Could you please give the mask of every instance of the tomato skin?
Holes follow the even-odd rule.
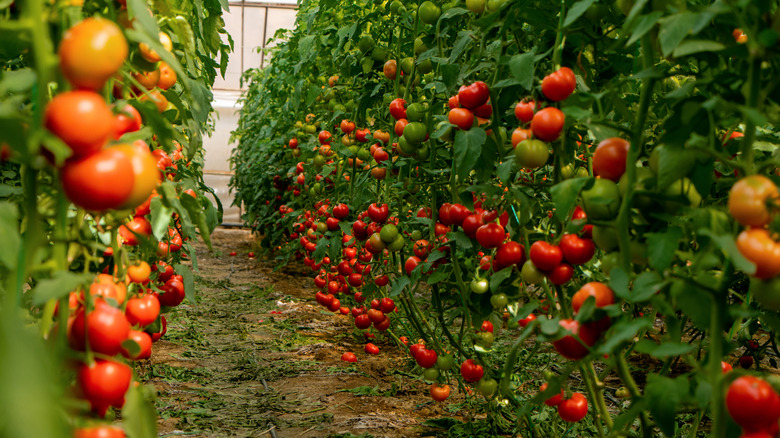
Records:
[[[131,104],[125,104],[114,117],[114,130],[113,139],[118,140],[123,134],[140,130],[142,125],[142,118],[139,112]]]
[[[85,315],[83,311],[76,316],[71,327],[70,339],[71,345],[78,350],[84,350],[85,333],[89,341],[90,350],[111,356],[118,354],[121,350],[121,344],[129,335],[131,327],[124,313],[119,309],[113,307],[101,299],[97,299],[94,310]]]
[[[515,149],[521,142],[528,139],[531,139],[533,135],[532,131],[529,129],[525,129],[518,127],[512,132],[511,139],[511,143]]]
[[[501,245],[506,235],[504,228],[498,223],[491,222],[491,223],[486,224],[479,227],[476,232],[476,239],[480,245],[481,245],[485,248],[495,248]]]
[[[458,204],[454,204],[449,208],[449,213],[450,219],[453,225],[461,226],[466,217],[472,213],[464,205]]]
[[[127,358],[133,360],[141,360],[150,358],[152,350],[152,340],[150,335],[144,332],[140,331],[131,330],[128,339],[131,339],[137,343],[141,350],[134,356],[128,351],[123,348],[122,351],[122,355]]]
[[[375,355],[379,354],[379,348],[374,344],[369,342],[365,345],[364,350],[367,354]]]
[[[528,101],[522,101],[517,103],[514,109],[514,113],[519,122],[526,123],[532,121],[533,117],[536,107],[536,102],[532,100]]]
[[[476,233],[479,227],[481,227],[484,223],[481,214],[471,214],[464,219],[461,225],[463,231],[468,237],[473,239],[476,238]]]
[[[523,246],[517,242],[513,241],[508,241],[499,247],[494,258],[493,263],[494,270],[497,271],[513,265],[520,269],[525,261],[525,251]]]
[[[395,59],[391,59],[386,61],[383,67],[383,72],[385,76],[388,80],[395,80],[397,73],[397,63]]]
[[[95,90],[102,88],[106,81],[120,69],[128,54],[128,45],[120,28],[114,22],[102,18],[92,17],[83,20],[66,31],[59,46],[58,52],[60,69],[67,80],[77,88]]]
[[[772,180],[762,175],[750,175],[736,182],[730,191],[728,203],[729,211],[733,218],[744,226],[753,227],[762,227],[768,224],[772,219],[774,211],[770,211],[767,207],[767,201],[777,202],[780,197],[777,187]]]
[[[109,107],[100,95],[92,91],[79,90],[62,93],[54,97],[45,108],[44,121],[46,128],[65,142],[73,152],[73,158],[87,157],[100,151],[113,133],[114,127],[114,116]]]
[[[392,117],[397,120],[406,119],[406,101],[401,98],[395,98],[389,105],[389,110]]]
[[[589,189],[581,191],[581,195],[583,204],[582,207],[588,218],[596,220],[609,220],[614,218],[618,213],[620,202],[620,194],[618,186],[615,182],[608,179],[600,178],[595,180],[593,186]]]
[[[559,137],[565,122],[565,117],[562,111],[553,107],[547,107],[537,112],[534,116],[531,122],[531,129],[535,137],[541,140],[548,142],[554,141]]]
[[[178,306],[184,299],[186,295],[183,282],[181,280],[177,275],[172,277],[159,287],[165,293],[157,295],[158,300],[162,306],[173,307]]]
[[[614,304],[615,300],[614,292],[606,284],[599,282],[589,282],[581,287],[572,297],[571,305],[574,312],[576,314],[589,296],[593,296],[595,299],[595,306],[599,308]]]
[[[572,278],[574,273],[572,266],[564,262],[562,262],[547,273],[548,278],[553,284],[558,285],[562,285],[569,282]]]
[[[92,365],[81,365],[77,375],[77,380],[83,395],[90,403],[93,409],[101,418],[105,415],[109,406],[121,407],[124,403],[124,396],[130,385],[132,374],[131,368],[124,364],[110,360],[97,359]]]
[[[346,352],[342,354],[341,359],[343,361],[354,363],[357,362],[357,358],[355,354],[351,352]]]
[[[144,294],[144,295],[134,298],[128,300],[125,311],[128,321],[131,325],[137,325],[142,327],[151,324],[156,320],[160,313],[160,303],[158,298],[153,294]]]
[[[373,221],[380,224],[386,222],[389,215],[389,206],[386,204],[382,204],[381,206],[376,203],[372,203],[367,209],[368,215],[371,219]]]
[[[552,101],[556,102],[564,100],[572,94],[576,87],[576,78],[572,70],[567,67],[561,67],[560,69],[548,75],[543,79],[541,89],[546,98]]]
[[[767,230],[758,228],[743,230],[738,236],[736,241],[737,247],[742,255],[756,265],[756,271],[753,277],[764,280],[772,278],[780,274],[780,245],[772,239]]]
[[[114,426],[104,425],[100,425],[96,426],[93,426],[81,428],[74,430],[74,438],[125,438],[126,436],[122,429]]]
[[[574,265],[588,263],[595,253],[595,245],[592,240],[579,237],[575,234],[565,234],[562,238],[559,245],[563,254],[564,259],[568,262]]]
[[[769,428],[771,425],[775,425],[780,417],[780,397],[766,381],[754,376],[747,375],[738,378],[730,384],[725,397],[726,406],[729,414],[735,422],[747,431],[758,431]]]
[[[579,422],[587,415],[588,405],[587,398],[581,393],[573,393],[571,398],[563,400],[558,404],[558,413],[561,419],[568,422]]]
[[[550,397],[544,401],[544,404],[548,406],[554,407],[559,405],[563,399],[564,395],[563,387],[561,388],[560,393]],[[548,387],[548,383],[546,382],[540,386],[539,391],[540,393],[545,391]]]
[[[518,321],[518,325],[523,328],[525,327],[532,322],[537,319],[535,315],[536,314],[531,313],[526,317]]]
[[[469,109],[463,108],[454,108],[449,111],[448,116],[448,121],[462,130],[470,130],[473,125],[474,121],[474,115]]]
[[[68,161],[62,169],[61,180],[65,193],[74,204],[87,210],[102,211],[119,207],[126,201],[132,192],[134,181],[134,174],[132,163],[127,162],[125,153],[113,148],[108,148],[80,160]]]
[[[177,81],[177,75],[175,71],[168,64],[161,60],[158,69],[160,76],[156,86],[163,90],[167,90],[171,88]]]
[[[419,257],[415,256],[411,256],[405,261],[404,268],[407,275],[411,275],[412,272],[422,261]]]
[[[438,356],[435,350],[431,349],[424,348],[418,350],[414,357],[417,364],[423,368],[427,369],[435,366]]]
[[[614,181],[618,181],[625,172],[626,168],[626,162],[630,146],[629,142],[621,138],[614,137],[603,140],[599,143],[593,155],[593,171],[594,175]]]
[[[543,281],[545,276],[543,272],[536,267],[532,260],[527,260],[523,265],[521,269],[521,277],[523,281],[528,284],[539,284]]]
[[[123,243],[129,246],[136,246],[140,243],[139,236],[143,239],[149,239],[152,233],[152,227],[148,220],[142,216],[131,219],[128,223],[121,225],[118,230],[119,236],[122,239]]]
[[[581,325],[578,321],[571,319],[564,319],[559,321],[560,326],[565,330],[571,333],[554,342],[553,345],[558,352],[566,358],[573,360],[581,359],[587,355],[589,350],[585,345],[590,346],[594,345],[597,339],[596,333],[591,328],[586,325]],[[575,333],[583,343],[582,343],[574,337]]]
[[[526,139],[518,143],[514,150],[516,161],[519,167],[526,169],[536,169],[546,164],[550,156],[548,145],[542,141],[534,139]]]
[[[431,396],[434,401],[444,401],[449,397],[450,393],[450,389],[449,385],[444,385],[440,386],[436,383],[433,383],[430,387],[429,391]]]
[[[479,381],[484,375],[484,370],[482,365],[476,364],[472,359],[468,359],[463,362],[460,368],[461,374],[465,381],[472,383]]]
[[[143,261],[140,261],[135,264],[128,266],[127,271],[128,277],[132,283],[145,284],[149,282],[149,277],[151,274],[151,268],[147,262]]]
[[[459,102],[462,107],[472,110],[486,103],[489,98],[489,87],[484,81],[477,81],[467,86],[463,86],[459,89],[458,96]]]
[[[542,271],[550,271],[562,263],[563,257],[560,247],[556,246],[544,241],[537,241],[531,245],[529,253],[530,259],[536,268]]]

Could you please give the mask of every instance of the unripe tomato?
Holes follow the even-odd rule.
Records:
[[[519,167],[526,169],[536,169],[546,164],[550,156],[548,145],[542,141],[534,139],[526,139],[518,143],[514,150],[516,161]]]
[[[498,387],[498,383],[495,379],[488,377],[484,377],[477,382],[476,388],[479,393],[488,398],[492,397],[495,393]]]
[[[485,279],[480,279],[476,278],[471,281],[470,286],[471,291],[476,294],[484,294],[489,288],[489,282]]]
[[[139,43],[139,51],[142,57],[149,62],[153,63],[161,61],[161,56],[146,43]],[[169,52],[172,50],[172,42],[169,36],[165,32],[160,32],[158,37],[159,41],[163,48]]]
[[[540,284],[544,280],[545,276],[544,272],[540,271],[534,264],[531,260],[524,261],[521,271],[521,277],[523,281],[527,284]]]
[[[66,31],[60,43],[58,52],[60,69],[67,80],[77,88],[95,90],[102,88],[106,81],[119,70],[127,57],[128,51],[128,46],[121,29],[113,21],[96,17],[91,17],[83,20]]]
[[[589,219],[600,220],[608,220],[612,219],[617,215],[620,204],[620,196],[619,189],[616,183],[608,179],[600,178],[594,181],[593,185],[590,189],[584,190],[581,193],[583,203],[582,207]]]

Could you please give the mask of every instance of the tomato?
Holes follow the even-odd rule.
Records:
[[[452,354],[444,354],[439,356],[436,364],[437,368],[443,371],[447,371],[451,369],[454,365],[454,360]]]
[[[143,58],[149,62],[153,63],[161,61],[161,56],[146,43],[139,43],[139,52]],[[163,48],[169,52],[172,50],[172,42],[169,36],[165,32],[160,32],[158,38],[159,36],[159,41]]]
[[[184,285],[179,276],[173,276],[163,284],[159,289],[165,293],[156,296],[162,306],[174,307],[179,305],[184,299],[186,295],[185,292]]]
[[[466,217],[467,217],[472,213],[469,209],[463,205],[459,204],[452,204],[449,210],[449,216],[452,224],[454,225],[461,226]]]
[[[768,202],[777,203],[780,196],[778,189],[772,180],[762,175],[750,175],[740,180],[733,185],[730,191],[728,203],[729,211],[733,218],[744,226],[755,227],[762,227],[768,224],[772,219],[775,209],[769,210],[768,206]]]
[[[340,130],[345,134],[349,134],[354,131],[356,127],[355,123],[350,121],[347,119],[343,119],[340,123]]]
[[[535,113],[531,123],[531,130],[535,137],[541,140],[548,142],[554,141],[559,137],[564,125],[565,119],[563,112],[556,108],[552,107],[547,107]]]
[[[459,98],[457,94],[452,96],[448,99],[448,108],[450,109],[459,108],[460,106]]]
[[[476,278],[471,281],[470,286],[471,291],[476,294],[483,294],[488,291],[489,287],[489,282],[485,279]]]
[[[531,245],[529,253],[530,259],[536,268],[542,271],[550,271],[559,265],[560,265],[563,259],[563,254],[560,247],[556,246],[544,241],[537,241]]]
[[[449,397],[450,393],[450,389],[449,385],[444,385],[440,386],[436,383],[433,383],[430,387],[429,391],[431,396],[434,401],[444,401]]]
[[[566,283],[570,281],[573,276],[574,271],[572,266],[566,263],[561,263],[555,267],[547,273],[548,278],[553,284],[557,285],[561,285]]]
[[[506,234],[504,228],[498,223],[492,222],[481,226],[477,229],[476,238],[479,244],[485,248],[497,248],[503,241]]]
[[[498,383],[495,379],[488,377],[484,377],[478,381],[476,385],[476,388],[479,393],[488,398],[492,397],[495,393],[498,387]]]
[[[177,75],[175,71],[172,67],[163,61],[160,61],[158,68],[159,74],[159,79],[155,86],[163,90],[167,90],[174,86],[177,81]]]
[[[126,436],[123,430],[118,427],[106,425],[99,425],[95,426],[92,426],[80,428],[74,430],[74,438],[125,438]]]
[[[479,227],[480,227],[484,224],[483,220],[482,215],[478,214],[471,214],[464,219],[461,225],[463,232],[470,238],[476,238],[476,233]]]
[[[73,158],[88,157],[100,151],[114,132],[114,117],[110,108],[99,94],[91,91],[69,91],[55,96],[45,108],[44,121],[46,128],[68,145],[73,153]]]
[[[532,100],[528,101],[523,100],[517,103],[514,109],[514,113],[519,122],[526,123],[530,122],[533,118],[536,106],[536,102]]]
[[[536,169],[546,164],[549,158],[550,152],[547,144],[542,141],[534,139],[526,139],[518,143],[514,150],[516,161],[519,167],[526,169]]]
[[[578,321],[571,319],[564,319],[559,321],[559,325],[566,331],[570,333],[558,340],[553,342],[553,345],[560,354],[568,359],[575,360],[585,357],[589,351],[588,347],[594,345],[597,339],[597,334],[592,327],[586,324],[581,325]],[[575,336],[579,336],[579,341]]]
[[[426,125],[421,122],[411,122],[404,127],[403,134],[404,138],[410,143],[414,144],[418,144],[426,140],[428,135]]]
[[[477,81],[467,86],[461,86],[458,93],[458,99],[460,106],[472,110],[477,108],[487,103],[489,99],[489,87],[485,82]]]
[[[620,204],[620,195],[618,186],[614,181],[607,179],[599,178],[594,181],[593,185],[590,189],[584,190],[581,193],[583,203],[582,207],[589,219],[598,220],[610,220],[617,216]]]
[[[581,393],[573,393],[571,398],[562,400],[558,405],[558,413],[561,419],[568,422],[579,422],[587,415],[588,405],[587,397]]]
[[[124,134],[130,132],[135,132],[141,129],[142,123],[142,118],[139,112],[132,106],[127,104],[120,109],[114,117],[114,130],[113,139],[117,140]]]
[[[140,284],[144,284],[148,283],[151,272],[151,268],[147,262],[143,261],[139,261],[127,267],[127,273],[128,277],[131,282]]]
[[[544,404],[551,407],[558,406],[561,402],[563,400],[564,394],[563,388],[561,388],[560,393],[550,397],[545,400]],[[546,391],[548,387],[548,383],[546,382],[540,386],[539,391],[540,393]]]
[[[525,129],[518,127],[512,133],[511,138],[511,142],[512,146],[516,148],[518,144],[519,144],[525,140],[531,139],[533,134],[530,129]]]
[[[583,286],[573,295],[571,303],[575,315],[587,299],[587,298],[591,296],[595,298],[595,306],[599,308],[614,304],[615,300],[614,292],[606,284],[599,282],[589,282]]]
[[[572,94],[576,87],[576,78],[573,71],[567,67],[561,67],[560,69],[544,77],[541,87],[543,93],[547,99],[556,102],[564,100]]]
[[[131,330],[127,338],[133,341],[138,345],[139,349],[137,353],[133,354],[128,350],[123,347],[122,350],[122,355],[127,358],[133,360],[141,360],[150,358],[152,351],[152,340],[150,335],[144,332]]]
[[[491,296],[490,300],[491,304],[494,309],[502,309],[506,307],[509,301],[507,295],[503,293],[499,293]]]
[[[484,370],[482,365],[477,364],[471,359],[467,359],[461,364],[460,370],[461,374],[465,381],[472,383],[479,381],[484,376]]]
[[[441,9],[435,4],[429,0],[427,0],[420,4],[418,12],[418,16],[423,23],[428,24],[435,24],[438,20],[441,13]]]
[[[544,272],[540,271],[534,264],[531,260],[524,261],[521,271],[521,277],[523,281],[528,284],[540,284],[544,280],[545,276]]]
[[[401,98],[395,98],[389,105],[389,110],[392,117],[397,120],[406,119],[406,101]],[[389,142],[389,138],[388,140],[385,144]]]
[[[369,342],[365,345],[364,350],[367,354],[375,355],[379,354],[379,348],[374,344]]]
[[[485,0],[466,0],[466,6],[471,12],[476,14],[480,14],[484,12],[487,1]]]
[[[413,251],[415,255],[421,259],[425,259],[432,249],[432,246],[427,240],[421,239],[415,242],[413,247]]]
[[[100,416],[104,416],[109,406],[121,407],[124,403],[124,396],[130,385],[132,374],[131,368],[124,364],[110,360],[97,359],[92,365],[83,364],[79,369],[77,376],[77,380],[83,396],[90,402],[93,410]]]
[[[478,118],[489,119],[492,115],[493,111],[491,103],[486,103],[474,109],[473,112]],[[488,122],[487,119],[483,122],[481,120],[479,124],[482,125]]]
[[[431,349],[424,348],[418,350],[414,356],[416,363],[423,368],[432,368],[436,363],[438,356],[435,350]]]
[[[386,222],[389,215],[389,206],[386,204],[382,204],[381,206],[376,203],[372,203],[367,210],[369,218],[373,221],[380,224]]]
[[[449,111],[448,116],[448,121],[457,127],[462,130],[469,130],[473,126],[474,120],[474,115],[469,109],[463,108],[454,108]]]
[[[121,350],[121,343],[128,337],[131,327],[124,313],[120,310],[109,305],[103,299],[97,299],[95,303],[95,308],[86,317],[83,310],[78,313],[71,326],[70,343],[75,349],[84,350],[85,334],[88,339],[91,350],[101,354],[112,355],[118,354]]]
[[[754,359],[752,356],[744,355],[739,358],[738,362],[741,368],[746,369],[747,369],[751,368],[754,363]]]
[[[318,140],[322,145],[331,143],[332,139],[332,135],[329,131],[325,130],[319,132],[318,136]]]
[[[367,314],[362,314],[355,317],[355,325],[358,329],[362,329],[363,330],[368,329],[371,325],[372,324],[370,319]]]
[[[520,269],[525,261],[525,251],[523,246],[517,242],[513,241],[508,241],[499,247],[493,260],[493,265],[494,271],[498,271],[507,267],[515,265]]]
[[[66,31],[61,40],[58,51],[60,69],[67,80],[76,88],[93,90],[97,91],[102,88],[106,81],[120,69],[128,55],[128,45],[120,28],[113,21],[96,17],[91,17],[83,20]]]
[[[357,362],[357,358],[355,354],[351,352],[346,352],[342,354],[341,359],[343,361],[350,362],[354,363]]]
[[[772,239],[767,230],[758,228],[746,229],[739,234],[736,241],[737,247],[743,256],[756,265],[756,270],[754,277],[761,279],[770,279],[780,274],[780,245]]]
[[[448,203],[444,203],[439,207],[438,214],[438,218],[441,223],[447,225],[452,225],[453,223],[450,216],[450,210],[453,204]]]
[[[411,275],[412,271],[417,268],[420,263],[422,263],[422,261],[419,257],[415,256],[411,256],[405,261],[404,268],[407,275]]]
[[[732,371],[733,367],[729,364],[726,362],[722,361],[721,364],[721,372],[724,374],[729,373],[727,372]]]
[[[624,173],[626,169],[626,162],[630,146],[629,142],[621,138],[614,137],[603,140],[599,143],[593,155],[593,174],[617,182]]]
[[[727,410],[734,421],[746,431],[759,431],[777,423],[780,418],[780,398],[770,384],[755,376],[746,375],[738,378],[729,385],[725,399]]]
[[[595,253],[595,245],[591,239],[582,238],[575,234],[564,234],[559,245],[563,254],[564,259],[571,264],[583,264],[589,262]]]
[[[131,325],[137,325],[142,327],[151,324],[156,320],[160,313],[160,302],[156,295],[152,294],[144,294],[135,298],[129,299],[127,302],[125,313],[128,321]]]

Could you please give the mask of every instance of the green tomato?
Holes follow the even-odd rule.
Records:
[[[441,9],[431,1],[427,0],[420,4],[418,15],[420,19],[423,23],[430,24],[435,24],[438,20],[441,13]]]
[[[439,369],[438,369],[434,367],[430,367],[432,368],[428,368],[423,371],[423,375],[424,379],[430,381],[435,381],[439,379],[440,373]]]
[[[414,155],[417,151],[417,145],[409,142],[405,136],[398,137],[398,148],[401,153],[406,156],[410,156]]]
[[[529,284],[539,284],[545,279],[545,274],[536,267],[531,260],[524,261],[521,271],[521,277],[524,283]]]
[[[369,35],[363,35],[360,39],[358,43],[358,48],[362,53],[367,54],[374,48],[374,42],[373,38]]]
[[[592,238],[595,245],[603,251],[608,252],[618,248],[618,242],[616,232],[613,228],[609,227],[594,225],[592,229]]]
[[[593,185],[590,189],[581,191],[581,195],[583,202],[583,208],[590,219],[597,220],[608,220],[612,219],[617,215],[620,204],[620,196],[619,189],[616,183],[607,179],[601,178],[595,180]]]
[[[406,9],[404,5],[401,1],[397,0],[393,0],[389,5],[389,10],[391,14],[399,14],[406,11]]]
[[[486,0],[466,0],[466,6],[472,13],[476,14],[480,14],[485,11],[486,4]]]
[[[507,0],[488,0],[486,5],[488,12],[494,12],[499,10],[503,5],[506,1]]]
[[[428,50],[428,48],[420,37],[417,37],[414,42],[414,51],[416,55],[419,55]]]
[[[415,241],[422,239],[422,234],[420,230],[413,230],[411,233],[411,238],[414,242]]]
[[[493,345],[494,341],[494,334],[490,332],[484,331],[478,333],[479,342],[484,348],[488,349]]]
[[[428,146],[425,144],[421,144],[418,148],[415,154],[415,158],[419,161],[423,161],[428,159],[430,154],[430,150]]]
[[[476,278],[471,281],[470,286],[472,292],[476,294],[483,294],[487,292],[489,288],[489,282],[485,279]]]
[[[490,301],[494,309],[501,309],[505,308],[508,303],[508,298],[506,294],[502,293],[498,293],[491,296]]]
[[[565,179],[569,179],[575,176],[575,171],[573,162],[561,167],[560,173],[561,171],[561,176]]]
[[[433,64],[431,60],[429,59],[425,59],[425,60],[418,62],[417,66],[418,70],[421,74],[425,75],[433,71]]]
[[[609,277],[612,270],[619,265],[620,261],[619,260],[619,252],[609,252],[611,253],[604,254],[601,258],[601,266],[602,272],[605,276]]]
[[[391,242],[387,245],[388,250],[392,252],[397,252],[401,250],[405,246],[406,242],[406,241],[403,236],[399,233],[397,237]]]
[[[372,59],[377,62],[383,62],[385,61],[387,56],[387,52],[388,51],[381,47],[376,46],[373,50],[371,54]]]
[[[477,382],[476,387],[477,391],[485,397],[490,398],[494,395],[497,389],[498,385],[497,380],[485,376]]]
[[[391,223],[386,223],[388,224],[383,225],[380,231],[380,237],[384,243],[390,243],[394,241],[398,237],[399,233],[398,229],[395,225]]]
[[[690,179],[686,177],[678,180],[669,185],[663,194],[670,196],[680,197],[684,198],[681,202],[672,200],[664,201],[664,209],[670,213],[674,213],[678,211],[680,207],[684,205],[694,207],[698,206],[702,202],[702,197],[698,192]]]
[[[438,356],[436,364],[437,368],[443,371],[448,371],[453,368],[454,363],[454,359],[452,354],[446,354]]]
[[[319,222],[316,224],[317,230],[320,233],[324,233],[328,230],[327,225],[323,222]]]
[[[403,136],[408,142],[416,145],[426,140],[427,134],[427,129],[425,124],[420,122],[410,122],[404,129]]]
[[[514,150],[516,161],[521,168],[528,169],[535,169],[545,165],[549,158],[549,149],[546,143],[537,139],[526,139],[519,143]]]
[[[578,167],[576,171],[576,177],[588,177],[589,175],[588,169],[585,167]]]
[[[636,177],[635,190],[648,190],[654,186],[655,182],[655,176],[649,168],[645,167],[640,167],[636,169]],[[650,209],[653,205],[653,199],[646,195],[634,195],[633,202],[633,207],[641,209]],[[619,180],[618,185],[621,197],[624,197],[628,187],[628,180],[627,175],[625,172]]]
[[[357,154],[357,158],[364,162],[369,160],[372,158],[369,150],[364,148],[359,148]]]
[[[630,243],[630,250],[632,263],[640,266],[644,266],[648,264],[647,253],[647,247],[646,243],[641,242],[637,240],[632,240]]]
[[[406,110],[407,120],[410,122],[420,122],[424,119],[425,115],[425,106],[420,103],[413,103],[408,106]]]
[[[401,60],[400,65],[401,70],[402,70],[405,75],[410,75],[412,72],[414,65],[414,58],[410,57],[406,57]]]

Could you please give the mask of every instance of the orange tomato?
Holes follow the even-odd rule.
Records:
[[[114,148],[126,155],[126,160],[131,163],[134,176],[134,183],[130,195],[122,205],[121,208],[135,208],[144,203],[161,182],[161,177],[157,167],[156,161],[149,149],[147,144],[143,140],[139,140],[131,144],[121,144]]]
[[[767,230],[758,228],[743,230],[739,235],[736,242],[738,249],[743,256],[756,265],[756,270],[754,277],[761,279],[767,279],[772,278],[780,274],[780,246],[772,238]]]
[[[110,108],[99,94],[91,91],[70,91],[58,95],[47,105],[44,116],[46,128],[65,142],[71,148],[74,157],[84,157],[92,155],[101,150],[114,131],[114,116]]]
[[[139,51],[142,57],[148,61],[153,63],[161,60],[161,56],[146,43],[139,43]],[[169,36],[163,32],[159,32],[159,39],[164,49],[170,52],[172,49],[172,42]]]
[[[177,74],[168,64],[161,60],[158,69],[160,75],[156,86],[163,90],[166,90],[172,87],[177,81]]]
[[[110,77],[118,71],[128,56],[128,45],[120,28],[112,21],[101,18],[87,18],[66,31],[60,44],[58,52],[60,64],[60,68],[67,80],[77,88],[96,90],[100,89]]]
[[[728,203],[729,211],[734,219],[744,226],[757,227],[762,227],[766,225],[771,221],[774,210],[769,208],[768,202],[777,202],[780,197],[777,187],[772,180],[762,175],[752,175],[744,178],[735,183],[730,192]]]

